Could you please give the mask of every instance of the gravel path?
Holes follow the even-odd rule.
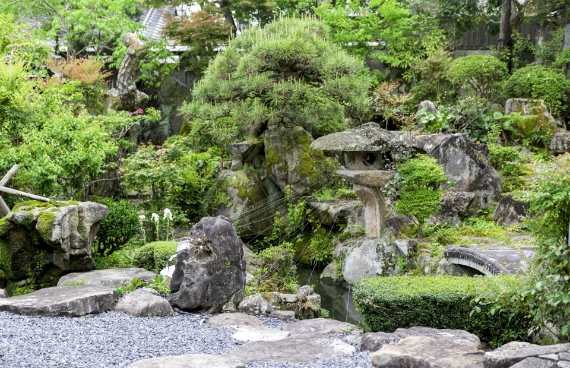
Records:
[[[64,318],[26,317],[0,311],[0,367],[117,367],[126,367],[137,360],[170,355],[197,354],[225,354],[242,343],[230,337],[235,331],[231,328],[220,328],[212,327],[204,323],[208,315],[190,314],[180,314],[173,318],[136,318],[120,313],[111,312],[88,318]],[[253,368],[275,368],[279,367],[318,368],[327,367],[368,368],[372,366],[367,353],[359,353],[352,358],[297,364],[254,363],[246,366]],[[264,326],[281,330],[285,326],[284,322],[268,318],[261,318]]]

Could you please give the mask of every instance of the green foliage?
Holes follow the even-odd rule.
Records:
[[[369,83],[366,70],[362,63],[348,55],[330,41],[328,29],[322,22],[308,18],[277,19],[263,28],[249,28],[238,38],[231,40],[225,50],[213,60],[203,78],[193,90],[191,102],[185,104],[181,110],[187,120],[181,133],[187,134],[194,147],[204,151],[210,147],[217,147],[222,153],[229,143],[245,139],[249,135],[257,136],[268,126],[303,127],[315,137],[345,129],[344,117],[350,117],[356,122],[367,122],[366,94]]]
[[[109,215],[100,223],[93,250],[96,255],[104,256],[112,253],[123,247],[131,238],[139,233],[140,229],[138,214],[136,207],[126,200],[115,201],[111,199],[104,199],[99,202],[105,205],[109,208]]]
[[[209,195],[209,191],[213,186],[217,178],[219,158],[211,153],[195,153],[189,146],[188,139],[181,136],[171,136],[160,148],[150,144],[139,146],[137,151],[123,160],[122,174],[124,179],[122,185],[128,193],[151,194],[151,207],[155,209],[167,207],[179,216],[175,220],[182,221],[193,220],[203,215],[210,206],[215,206],[221,204],[216,202],[217,198]]]
[[[395,208],[396,212],[400,214],[414,216],[420,225],[418,231],[420,239],[422,236],[422,229],[424,222],[428,219],[430,215],[437,212],[443,190],[439,189],[440,185],[447,182],[442,166],[438,164],[436,160],[426,155],[420,155],[405,162],[398,167],[399,183],[400,190],[398,191],[400,197]]]
[[[480,54],[471,55],[457,58],[450,63],[446,76],[461,94],[468,95],[473,92],[475,96],[490,99],[497,90],[500,85],[499,83],[507,72],[507,65],[499,59],[493,56]]]
[[[525,199],[530,200],[530,211],[533,215],[527,223],[536,238],[536,253],[532,257],[532,268],[528,273],[530,277],[529,283],[523,295],[528,296],[532,314],[535,322],[541,326],[547,328],[555,327],[562,328],[557,333],[559,338],[564,341],[568,341],[570,334],[570,250],[568,246],[568,233],[570,218],[570,155],[566,154],[556,158],[551,162],[542,164],[536,171],[535,179],[530,183],[529,194]]]
[[[415,326],[423,326],[442,329],[463,329],[475,334],[495,347],[510,341],[524,339],[531,324],[525,304],[517,298],[517,293],[523,282],[516,276],[477,278],[442,276],[434,277],[424,277],[401,276],[397,277],[380,277],[363,280],[355,284],[353,297],[358,311],[363,314],[363,322],[368,330],[392,332],[397,328],[405,328]],[[490,302],[487,298],[500,289],[501,297]],[[517,301],[514,306],[512,301]]]
[[[416,60],[421,59],[429,52],[440,48],[444,40],[444,35],[430,17],[421,17],[418,13],[414,14],[407,4],[396,0],[375,0],[368,2],[357,0],[352,0],[345,2],[331,3],[325,2],[318,7],[315,12],[332,28],[332,39],[353,54],[363,59],[368,56],[375,57],[395,67],[409,68]],[[370,52],[383,46],[374,45],[379,39],[386,43],[386,53],[373,53]]]
[[[27,24],[15,23],[13,14],[4,14],[0,13],[0,28],[2,32],[0,35],[0,57],[4,57],[5,61],[9,63],[22,62],[28,66],[28,70],[32,71],[36,74],[43,75],[42,64],[50,56],[51,48],[48,43],[35,37],[28,31],[29,27]]]
[[[135,250],[139,247],[143,245],[143,240],[137,237],[132,237],[123,247],[116,251],[112,253],[105,256],[94,256],[95,265],[95,269],[125,268],[129,268],[133,267],[133,254]]]
[[[411,71],[417,80],[416,84],[410,90],[412,97],[408,103],[409,108],[416,107],[422,100],[428,100],[449,103],[453,102],[456,97],[456,94],[450,82],[446,77],[446,73],[452,60],[451,54],[444,50],[439,49],[432,52],[427,53],[427,58],[415,61],[411,66]]]
[[[489,161],[493,166],[503,177],[503,192],[509,192],[521,186],[523,184],[519,180],[523,174],[523,166],[521,154],[514,148],[500,145],[495,143],[488,143],[489,155]]]
[[[339,199],[358,199],[358,197],[354,191],[354,190],[343,188],[342,187],[337,189],[329,188],[325,187],[314,193],[313,192],[313,197],[320,202],[329,201]]]
[[[277,291],[289,293],[297,291],[297,279],[295,259],[291,244],[284,242],[277,246],[272,246],[259,252],[255,256],[256,264],[259,266],[254,273],[254,279],[251,286],[258,292],[269,291]]]
[[[522,141],[522,144],[528,147],[541,147],[545,148],[549,146],[552,137],[556,131],[556,125],[543,115],[544,109],[538,106],[533,109],[533,114],[529,115],[521,115],[520,113],[516,112],[511,113],[508,117],[511,126],[513,127],[514,137]]]
[[[545,67],[541,65],[529,65],[515,71],[505,83],[505,87],[509,97],[520,98],[543,99],[547,108],[553,115],[558,116],[564,115],[568,110],[568,99],[566,92],[570,87],[570,82],[560,70]]]
[[[147,244],[135,250],[133,257],[133,265],[136,267],[140,267],[158,273],[166,266],[168,261],[172,255],[176,254],[177,242],[172,241],[170,242],[155,242]],[[170,265],[174,267],[174,262]]]

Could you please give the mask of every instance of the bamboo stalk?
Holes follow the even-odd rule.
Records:
[[[5,186],[14,174],[18,171],[19,167],[17,164],[13,166],[8,172],[0,181],[0,186]]]
[[[0,218],[2,218],[7,215],[10,211],[10,209],[3,199],[0,196]]]
[[[0,192],[4,192],[10,194],[18,195],[46,202],[50,202],[53,200],[52,199],[32,194],[20,191],[14,189],[8,188],[4,186],[0,186]]]

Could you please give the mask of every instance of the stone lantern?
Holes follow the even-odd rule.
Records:
[[[337,171],[337,174],[353,184],[353,188],[363,205],[367,238],[379,238],[383,233],[386,215],[386,208],[384,196],[382,190],[396,175],[395,166],[398,161],[409,158],[412,149],[403,144],[398,137],[386,130],[382,129],[375,123],[367,123],[357,128],[324,136],[314,141],[311,145],[311,149],[338,153],[343,169]]]

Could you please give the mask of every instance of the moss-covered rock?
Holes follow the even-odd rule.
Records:
[[[310,146],[313,140],[311,135],[301,127],[288,128],[273,126],[266,131],[264,136],[266,167],[268,175],[283,192],[286,186],[291,186],[296,194],[307,194],[328,184],[332,180],[336,180],[334,172],[337,167],[336,161],[325,156],[323,152],[318,150],[311,150]]]

